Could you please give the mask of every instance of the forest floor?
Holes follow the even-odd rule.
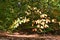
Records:
[[[1,32],[3,33],[0,32],[0,40],[60,40],[60,35],[54,35],[42,34],[44,35],[36,34],[27,34],[29,35],[26,34],[22,34],[21,36],[21,34],[16,32],[12,34],[11,34],[4,32],[5,33]]]

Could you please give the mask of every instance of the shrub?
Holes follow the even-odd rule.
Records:
[[[1,4],[0,7],[1,11],[0,9],[0,24],[1,28],[0,26],[1,30],[6,30],[6,31],[10,30],[11,31],[16,30],[20,30],[21,28],[21,30],[25,28],[28,29],[32,28],[32,31],[42,32],[46,32],[55,30],[59,30],[60,28],[60,21],[59,23],[60,19],[60,2],[59,4],[60,1],[58,0],[49,0],[51,1],[47,0],[4,0],[6,1],[1,0],[0,3]],[[4,13],[4,14],[3,15],[3,13]],[[16,29],[17,28],[19,29]]]

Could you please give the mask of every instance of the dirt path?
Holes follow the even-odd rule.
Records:
[[[21,35],[18,33],[11,34],[5,33],[0,33],[0,40],[60,40],[60,35],[43,35],[43,36],[36,34],[27,35],[23,34],[25,35]]]

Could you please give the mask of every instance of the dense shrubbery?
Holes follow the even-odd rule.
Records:
[[[0,0],[0,30],[7,31],[9,31],[10,29],[10,31],[24,29],[24,28],[28,29],[32,28],[32,32],[33,31],[46,32],[55,30],[59,30],[60,28],[59,24],[60,26],[60,21],[59,23],[60,19],[60,0]]]

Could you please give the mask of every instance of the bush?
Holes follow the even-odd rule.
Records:
[[[28,29],[32,28],[32,31],[42,32],[46,32],[55,30],[59,30],[60,28],[60,21],[59,23],[60,19],[59,20],[60,16],[60,2],[59,4],[60,1],[58,0],[49,0],[51,1],[47,0],[7,0],[3,1],[5,0],[0,0],[0,5],[1,3],[0,8],[0,27],[1,25],[0,30],[8,31],[11,30],[9,31],[18,30],[22,29],[20,30],[24,29]]]

